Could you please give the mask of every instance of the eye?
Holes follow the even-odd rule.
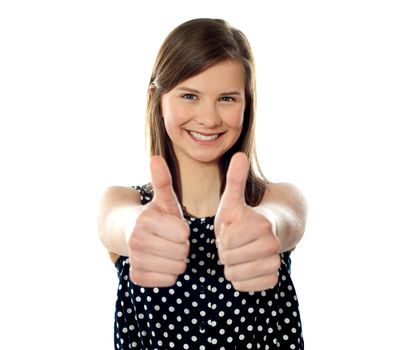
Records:
[[[223,96],[225,97],[221,97],[221,101],[226,102],[233,102],[236,100],[232,97],[228,96]]]
[[[187,93],[189,94],[185,94],[181,97],[184,99],[189,100],[193,100],[197,99],[197,96],[193,94],[191,94]]]

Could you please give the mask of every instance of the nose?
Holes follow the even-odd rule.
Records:
[[[203,102],[197,112],[196,118],[195,118],[198,123],[203,126],[210,129],[213,128],[220,126],[222,124],[222,120],[216,104],[211,102],[206,102],[208,103]]]

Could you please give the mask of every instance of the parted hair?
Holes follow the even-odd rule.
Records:
[[[256,98],[255,68],[253,55],[249,42],[244,34],[221,19],[199,18],[183,23],[170,32],[161,46],[151,75],[150,82],[151,87],[148,91],[146,119],[146,135],[148,139],[150,155],[160,155],[165,159],[172,175],[173,187],[180,203],[183,204],[181,189],[179,164],[173,148],[172,142],[166,131],[161,109],[161,96],[171,90],[180,83],[200,73],[213,65],[226,60],[237,60],[243,64],[245,75],[245,103],[244,120],[241,134],[235,144],[221,157],[219,165],[221,180],[220,194],[222,195],[226,182],[226,175],[230,160],[233,154],[240,151],[245,153],[250,161],[250,168],[246,184],[245,195],[246,203],[251,206],[256,206],[261,202],[268,182],[261,171],[256,155],[255,142],[255,120]],[[259,171],[259,177],[255,171],[255,167]]]

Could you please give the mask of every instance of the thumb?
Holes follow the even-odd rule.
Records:
[[[227,211],[234,210],[245,205],[245,194],[246,182],[248,177],[249,167],[249,161],[246,155],[242,152],[238,152],[232,156],[228,169],[226,177],[226,184],[224,192],[221,199],[219,207],[225,212]]]
[[[152,184],[154,191],[154,196],[153,201],[158,204],[162,211],[169,214],[179,217],[183,217],[182,211],[175,193],[172,186],[172,179],[170,171],[165,160],[160,156],[152,156],[150,162]]]

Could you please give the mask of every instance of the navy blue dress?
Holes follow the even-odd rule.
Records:
[[[200,350],[205,349],[294,349],[303,350],[304,346],[298,301],[290,273],[290,252],[281,253],[282,262],[279,272],[279,281],[275,288],[259,292],[239,292],[234,289],[231,283],[224,278],[223,266],[218,259],[214,230],[214,217],[197,218],[185,216],[190,225],[190,245],[189,260],[185,274],[180,275],[175,285],[168,288],[144,288],[132,283],[129,278],[129,262],[127,257],[120,257],[116,263],[119,280],[115,314],[115,328],[114,337],[115,349],[175,349],[179,350],[188,349]],[[140,192],[142,205],[148,203],[153,197],[152,188],[148,185],[133,187]]]

